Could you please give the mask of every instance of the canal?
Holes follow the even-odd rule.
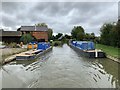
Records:
[[[82,57],[81,55],[72,49],[66,44],[65,44],[61,47],[53,47],[52,51],[37,59],[38,60],[30,61],[13,61],[1,67],[1,70],[2,74],[0,77],[1,79],[2,77],[2,87],[5,88],[28,88],[26,87],[33,88],[112,88],[119,87],[120,85],[120,81],[118,75],[119,75],[118,68],[119,66],[120,68],[120,64],[106,58],[107,59],[90,59]]]

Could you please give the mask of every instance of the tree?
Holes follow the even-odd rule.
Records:
[[[48,30],[48,40],[54,39],[53,38],[53,31],[50,27]]]
[[[85,35],[84,39],[89,41],[90,39],[90,34],[89,33],[85,33]]]
[[[91,39],[93,42],[95,38],[95,34],[93,33],[91,33]]]
[[[101,43],[106,45],[110,45],[110,40],[111,42],[110,37],[114,37],[110,35],[110,33],[112,30],[114,25],[110,23],[107,24],[104,24],[101,28],[100,30],[101,34]]]
[[[52,38],[54,40],[57,38],[53,35]]]
[[[95,43],[100,43],[100,37],[98,36],[99,37],[96,36],[94,40]]]
[[[93,33],[86,33],[84,39],[88,41],[92,40],[93,42],[95,39],[95,34]]]
[[[43,27],[41,26],[47,27],[49,26],[45,23],[39,23],[34,25],[39,26],[40,26]]]
[[[115,24],[117,25],[114,25],[110,33],[110,41],[111,39],[110,45],[116,47],[120,47],[120,35],[119,37],[120,33],[120,22],[119,21]]]
[[[56,39],[60,38],[63,34],[62,33],[58,33],[56,36]]]
[[[32,34],[23,34],[21,38],[20,37],[20,41],[21,41],[25,44],[29,43],[30,42],[34,39],[31,35]]]
[[[79,32],[77,34],[77,40],[83,40],[84,38],[84,37],[83,33]]]
[[[73,28],[71,34],[73,39],[82,40],[84,39],[85,33],[83,28],[81,27],[83,26],[77,26]]]
[[[116,30],[117,34],[117,42],[118,40],[117,45],[120,49],[120,17],[117,23],[116,28],[117,32]]]
[[[116,22],[118,23],[108,23],[103,25],[100,31],[101,31],[101,34],[100,41],[102,44],[109,45],[116,47],[120,47],[120,35],[119,37],[120,33],[120,21]]]
[[[113,46],[117,46],[117,31],[115,25],[112,30],[111,29],[109,36],[110,34],[110,45]]]
[[[21,28],[18,28],[17,31],[20,31]]]
[[[71,36],[66,34],[65,35],[64,37],[67,39],[71,39]]]

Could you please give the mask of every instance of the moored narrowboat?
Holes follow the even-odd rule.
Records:
[[[95,49],[95,45],[94,42],[88,41],[74,41],[70,40],[69,43],[70,47],[74,49],[74,50],[78,52],[83,56],[91,58],[105,58],[106,57],[105,53],[101,50]]]
[[[39,56],[44,54],[50,51],[51,49],[52,51],[52,48],[49,43],[41,42],[43,43],[38,43],[36,46],[38,47],[32,47],[34,48],[26,52],[21,53],[17,55],[16,56],[16,60],[33,60],[39,57]],[[29,45],[31,49],[32,46],[30,46],[32,44],[29,44]],[[37,49],[34,49],[35,48]]]

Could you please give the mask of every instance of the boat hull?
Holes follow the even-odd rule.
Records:
[[[69,46],[80,54],[82,54],[80,55],[85,57],[92,58],[105,58],[106,56],[104,52],[100,51],[97,52],[97,57],[96,55],[96,51],[95,50],[91,52],[82,50],[81,49],[70,44],[69,45]]]
[[[28,56],[20,55],[22,56],[16,56],[16,60],[34,60],[42,55],[43,55],[48,52],[52,50],[52,47],[50,47],[45,50],[36,54],[35,54]]]

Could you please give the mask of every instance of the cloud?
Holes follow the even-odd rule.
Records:
[[[118,3],[116,2],[2,2],[2,25],[5,27],[9,27],[15,30],[17,30],[16,26],[17,27],[23,25],[33,25],[37,23],[43,22],[47,23],[50,28],[53,28],[55,34],[56,33],[60,32],[63,33],[70,33],[74,25],[82,25],[86,32],[93,32],[97,35],[99,35],[99,30],[103,23],[104,24],[106,22],[110,22],[117,21],[118,13]]]

